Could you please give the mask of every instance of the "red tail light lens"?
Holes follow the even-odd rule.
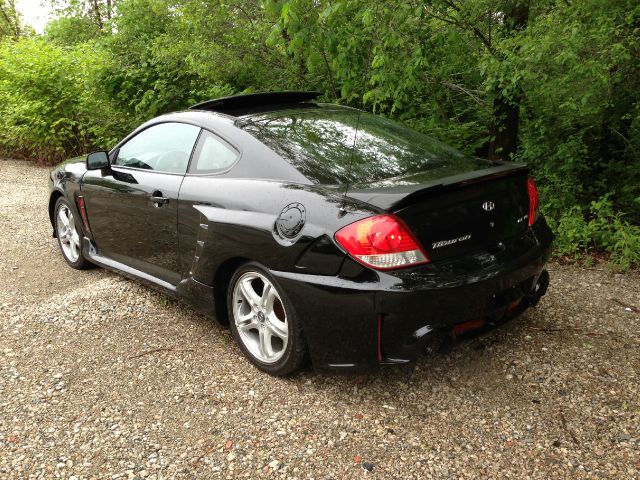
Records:
[[[539,202],[538,191],[535,183],[532,178],[528,178],[527,183],[529,199],[528,226],[532,226],[537,219],[538,215],[538,210]]]
[[[351,224],[344,227],[335,234],[335,239],[342,248],[355,259],[365,265],[377,269],[393,269],[427,263],[429,259],[409,230],[400,219],[390,215],[380,215],[367,218]]]

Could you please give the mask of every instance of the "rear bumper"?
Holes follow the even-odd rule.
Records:
[[[499,282],[490,281],[458,288],[454,291],[440,292],[429,292],[422,295],[414,294],[402,305],[389,306],[388,296],[384,295],[387,305],[382,311],[390,311],[379,316],[380,342],[379,363],[384,364],[400,364],[407,363],[424,351],[425,347],[444,336],[451,340],[469,333],[496,327],[518,316],[531,306],[535,305],[546,291],[549,277],[547,271],[542,269],[523,279],[515,272],[501,278]]]
[[[453,260],[438,262],[391,273],[375,272],[347,259],[338,277],[281,272],[273,272],[292,303],[304,330],[313,364],[317,368],[364,370],[383,364],[407,363],[420,354],[431,338],[463,331],[465,326],[492,326],[517,316],[539,299],[546,289],[544,267],[550,255],[553,235],[542,218],[522,237],[498,246],[492,250],[485,250]]]

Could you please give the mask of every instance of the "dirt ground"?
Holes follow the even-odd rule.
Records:
[[[365,377],[307,371],[287,379],[272,378],[256,370],[242,357],[228,330],[193,309],[104,270],[74,271],[64,263],[52,234],[46,211],[48,170],[23,162],[0,160],[0,478],[101,478],[191,479],[196,478],[379,479],[593,478],[640,479],[640,277],[637,273],[617,274],[599,266],[590,269],[550,264],[551,286],[539,306],[499,330],[456,346],[451,353],[426,357],[408,367],[383,369]]]

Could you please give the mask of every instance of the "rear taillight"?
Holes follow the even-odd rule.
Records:
[[[528,178],[527,182],[529,201],[528,224],[530,227],[534,224],[537,219],[538,215],[538,210],[539,202],[538,191],[534,181],[532,178]]]
[[[344,227],[335,234],[335,239],[344,250],[355,259],[364,265],[378,269],[390,269],[411,266],[429,262],[428,257],[404,223],[399,219],[390,215],[380,215],[363,219]]]

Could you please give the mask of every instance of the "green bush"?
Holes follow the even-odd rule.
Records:
[[[16,42],[6,41],[0,45],[0,117],[2,121],[0,132],[0,147],[5,155],[29,158],[44,164],[54,164],[66,157],[82,153],[102,143],[111,144],[118,134],[117,125],[121,117],[104,102],[100,101],[99,88],[93,83],[97,73],[108,61],[108,56],[96,51],[90,43],[68,48],[37,38],[25,38]]]
[[[603,250],[610,253],[610,262],[616,269],[625,270],[635,266],[640,266],[640,227],[627,221],[624,214],[613,209],[613,202],[606,196],[592,202],[585,213],[579,206],[574,206],[560,216],[558,220],[550,219],[556,233],[555,248],[556,255],[576,257],[581,256],[592,250]]]

